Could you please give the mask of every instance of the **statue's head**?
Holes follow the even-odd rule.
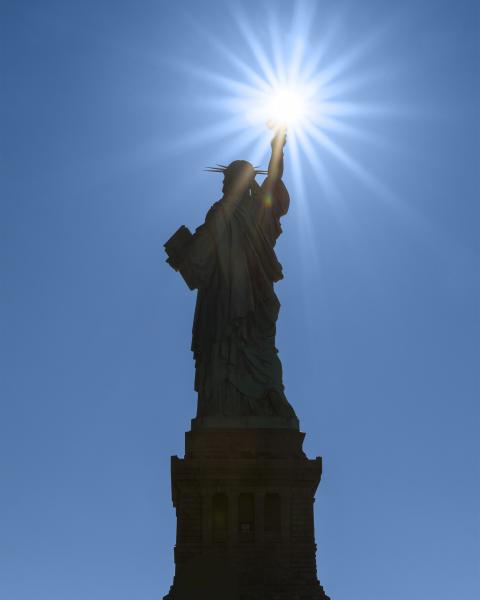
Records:
[[[259,174],[267,175],[268,172],[252,166],[252,164],[244,160],[235,160],[227,166],[220,164],[214,167],[208,167],[205,169],[207,172],[222,173],[224,177],[222,190],[225,196],[229,198],[238,198],[244,195],[246,191],[255,186],[255,176]]]
[[[248,161],[242,160],[236,160],[229,164],[223,171],[224,175],[223,186],[222,190],[224,194],[233,194],[235,195],[242,194],[251,187],[255,178],[256,172],[253,166]]]

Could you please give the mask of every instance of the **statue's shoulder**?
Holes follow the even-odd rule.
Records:
[[[207,232],[214,235],[222,224],[224,220],[224,213],[223,204],[221,200],[214,203],[207,212],[204,223],[198,227],[197,226],[196,233]]]
[[[212,205],[208,211],[205,218],[205,223],[207,224],[210,222],[214,221],[224,213],[224,204],[221,199]]]
[[[208,211],[206,216],[207,218],[211,215],[215,214],[220,208],[221,210],[221,204],[222,204],[221,200],[219,200],[212,205]]]

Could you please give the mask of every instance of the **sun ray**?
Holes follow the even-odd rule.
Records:
[[[387,105],[379,103],[373,103],[341,101],[321,101],[312,108],[312,112],[320,119],[325,115],[341,117],[366,117],[377,118],[397,116],[415,116],[419,114],[417,109],[402,105],[403,106],[391,104]]]
[[[300,154],[299,141],[294,133],[289,140],[293,179],[295,194],[297,201],[296,205],[299,217],[298,222],[299,232],[299,244],[302,250],[302,253],[306,259],[312,260],[312,266],[316,266],[316,245],[314,236],[309,204],[306,200],[306,192],[304,183],[303,170]]]
[[[259,90],[268,91],[268,83],[250,66],[246,62],[242,60],[225,44],[218,38],[199,25],[197,21],[191,19],[191,26],[208,41],[210,45],[216,49],[220,54],[228,59],[230,63],[234,66],[248,78],[252,85],[257,86]]]
[[[235,94],[240,98],[248,97],[257,98],[261,97],[263,92],[252,84],[229,77],[206,68],[195,65],[175,59],[170,60],[170,66],[176,69],[180,69],[192,76],[198,79],[202,82],[209,81],[223,91]]]
[[[296,37],[293,42],[293,46],[291,54],[291,59],[287,69],[287,81],[297,81],[299,78],[302,59],[305,52],[305,42],[301,37]]]
[[[333,81],[326,85],[322,96],[325,101],[333,101],[335,98],[340,97],[346,93],[351,93],[356,90],[363,89],[371,85],[380,81],[384,82],[392,78],[395,74],[390,66],[388,70],[384,68],[369,69],[368,71],[363,71],[354,75]],[[318,84],[323,86],[323,81]]]
[[[326,149],[341,162],[363,183],[380,198],[390,203],[394,202],[395,198],[387,186],[378,179],[359,162],[332,140],[327,134],[317,127],[313,127],[311,131],[312,136],[316,138],[320,143]]]
[[[330,131],[344,135],[385,149],[391,149],[392,145],[383,137],[375,133],[372,133],[371,129],[366,130],[340,120],[324,115],[323,115],[320,123],[318,123],[323,131]]]
[[[257,61],[265,76],[267,81],[270,85],[274,84],[276,80],[275,73],[264,49],[254,34],[252,28],[248,22],[246,15],[237,8],[235,16],[238,27],[249,47],[254,57]]]
[[[321,73],[321,85],[325,86],[337,78],[359,61],[380,42],[390,29],[389,24],[384,23],[378,26],[366,37],[358,41],[357,44],[350,48],[324,69]]]
[[[329,175],[324,163],[319,157],[308,135],[305,131],[298,131],[298,136],[302,149],[317,177],[324,193],[324,196],[331,204],[333,199],[338,198],[338,189]]]
[[[301,75],[301,69],[304,62],[311,27],[315,19],[316,9],[315,5],[296,4],[293,17],[292,32],[293,42],[292,44],[291,59],[287,68],[288,81],[296,81],[300,79]]]
[[[270,15],[268,21],[268,29],[270,40],[272,56],[272,66],[275,72],[275,75],[270,85],[286,85],[287,79],[286,67],[282,49],[282,44],[280,38],[281,27],[279,26],[277,13],[273,11],[270,11]]]
[[[232,161],[243,155],[253,164],[262,164],[262,160],[266,153],[268,146],[263,135],[253,128],[240,131],[232,142],[228,146],[228,153],[222,153],[222,156],[218,156],[215,161],[224,161],[227,163]]]
[[[250,157],[252,164],[261,166],[266,169],[268,166],[268,162],[270,151],[270,140],[264,136],[260,136],[257,140],[257,142],[253,152]]]
[[[320,65],[327,55],[329,49],[332,45],[335,38],[338,32],[340,24],[340,16],[338,13],[337,16],[329,20],[321,37],[322,41],[315,46],[309,53],[309,57],[302,67],[302,78],[307,81],[311,79],[318,70]]]
[[[324,158],[319,156],[318,147],[316,150],[308,132],[306,131],[302,133],[302,147],[309,162],[315,172],[324,193],[321,200],[326,201],[333,214],[344,229],[347,222],[351,227],[351,212],[348,204],[339,187],[329,173]]]
[[[169,147],[172,152],[177,152],[189,147],[197,147],[207,143],[211,143],[226,138],[231,139],[232,136],[244,130],[244,122],[237,116],[212,124],[207,124],[202,128],[198,128],[185,134],[185,135],[177,137],[176,141],[170,143]]]

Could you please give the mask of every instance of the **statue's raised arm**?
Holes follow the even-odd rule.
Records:
[[[286,143],[286,129],[282,128],[277,130],[277,131],[271,142],[272,151],[268,169],[268,177],[274,182],[277,180],[282,178],[284,169],[283,150]]]

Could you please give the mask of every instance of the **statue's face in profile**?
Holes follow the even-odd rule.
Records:
[[[228,193],[229,188],[230,189],[232,185],[232,181],[226,176],[224,176],[223,182],[222,191],[224,194]]]

